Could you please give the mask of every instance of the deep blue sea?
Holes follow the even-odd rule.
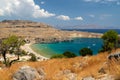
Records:
[[[61,30],[65,30],[74,31],[72,30],[81,31],[89,32],[100,33],[104,33],[109,30],[115,30],[119,35],[120,33],[120,29],[63,29]]]
[[[102,39],[98,38],[75,38],[73,42],[62,42],[56,43],[42,44],[33,44],[31,47],[37,52],[44,56],[49,57],[50,57],[55,54],[61,54],[66,51],[70,51],[74,53],[79,56],[79,50],[85,47],[92,49],[92,50],[95,56],[95,54],[97,54],[100,49],[102,45],[103,44]],[[80,29],[79,31],[94,32],[101,33],[103,33],[109,30],[107,29]],[[115,29],[119,34],[120,34],[120,29]]]

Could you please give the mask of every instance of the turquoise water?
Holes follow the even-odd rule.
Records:
[[[44,56],[49,57],[55,54],[61,54],[66,51],[70,51],[75,53],[75,54],[79,56],[79,50],[85,47],[87,47],[93,50],[94,55],[97,54],[102,45],[102,40],[98,38],[76,38],[71,42],[65,42],[55,43],[41,44],[34,44],[33,43],[32,48],[39,53]]]

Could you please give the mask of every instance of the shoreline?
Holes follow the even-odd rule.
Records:
[[[23,46],[21,46],[21,49],[27,52],[29,53],[27,54],[33,53],[38,59],[39,57],[38,61],[42,61],[48,59],[50,59],[46,57],[41,55],[36,52],[30,47],[32,44],[33,43],[28,43],[30,44],[26,44]]]

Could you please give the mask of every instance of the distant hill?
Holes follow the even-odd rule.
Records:
[[[55,28],[54,28],[50,25],[43,23],[30,21],[28,20],[4,20],[0,22],[0,38],[4,38],[9,36],[10,35],[15,35],[25,38],[29,39],[29,40],[33,41],[37,40],[37,42],[42,41],[40,40],[44,41],[43,40],[48,42],[52,40],[53,41],[60,41],[69,40],[70,38],[77,37],[99,37],[102,35],[100,34],[94,33],[96,34],[86,32],[74,31],[67,31],[59,30]]]
[[[46,27],[44,28],[48,27],[52,27],[51,26],[43,23],[30,21],[28,20],[4,20],[0,22],[0,27],[9,28],[14,27],[19,28],[17,27],[21,28],[20,27],[22,28],[27,27],[39,27],[37,28],[42,27]]]

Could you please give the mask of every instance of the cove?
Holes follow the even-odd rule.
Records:
[[[69,42],[68,40],[68,42],[64,42],[52,43],[36,44],[31,45],[31,48],[35,51],[43,56],[47,57],[51,57],[53,55],[57,54],[61,54],[66,51],[70,51],[74,53],[78,56],[79,56],[79,50],[85,47],[90,48],[93,52],[94,55],[96,55],[102,46],[103,42],[102,39],[98,38],[74,38],[73,41]]]

